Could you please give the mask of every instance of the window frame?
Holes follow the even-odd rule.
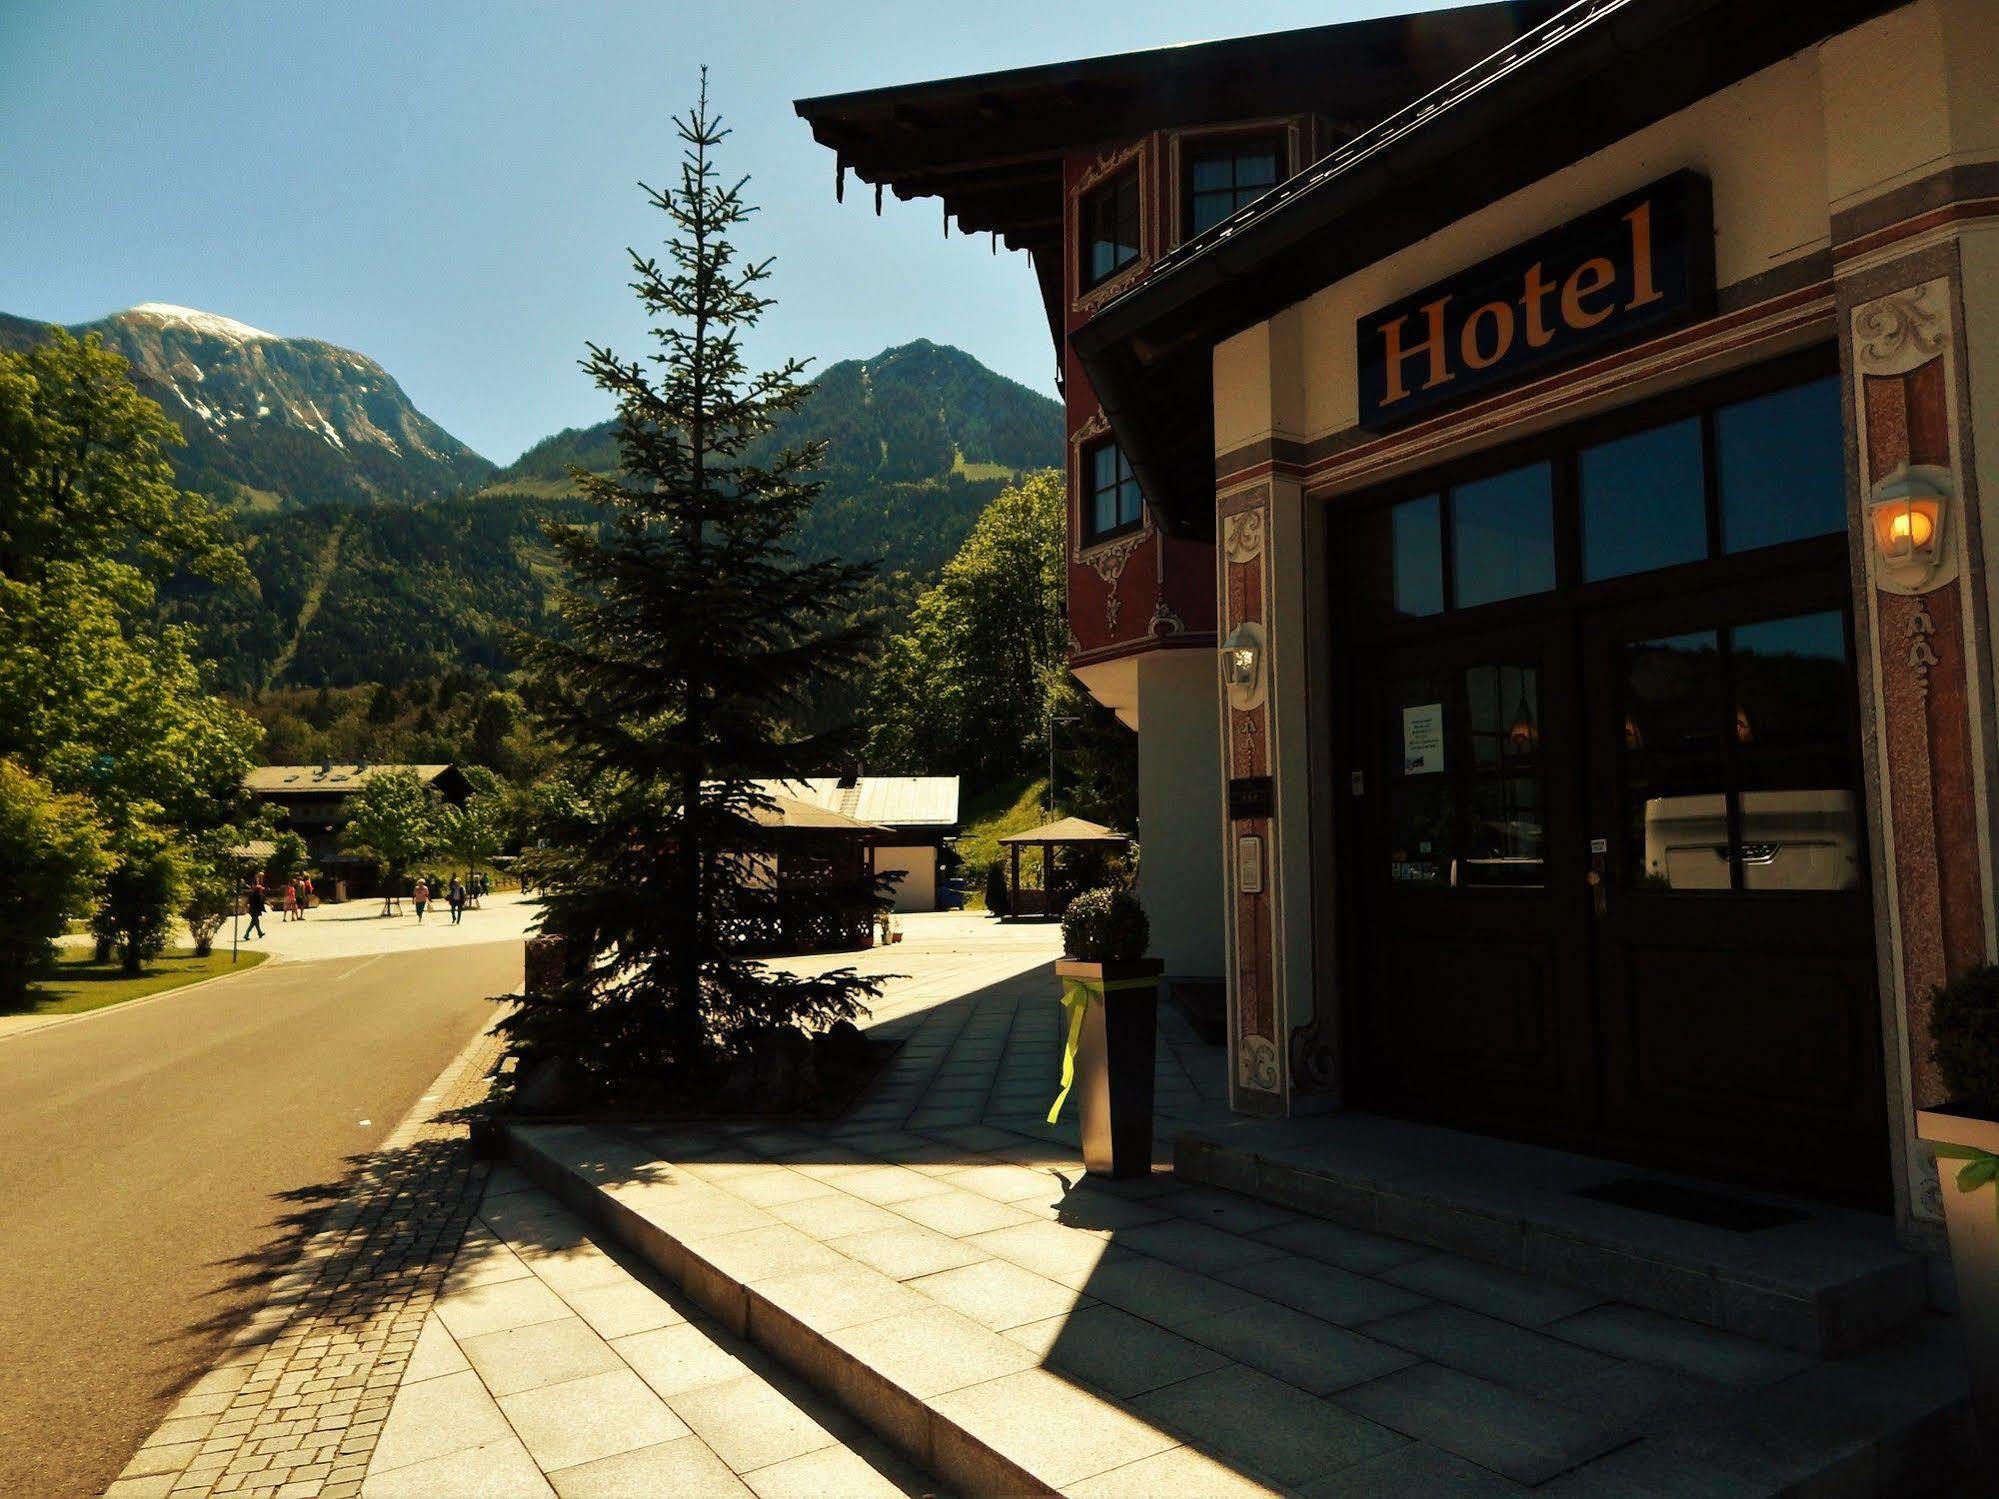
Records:
[[[1079,294],[1085,294],[1102,286],[1144,261],[1146,240],[1145,199],[1142,182],[1141,161],[1133,160],[1077,195],[1077,273]],[[1130,192],[1133,229],[1132,241],[1133,253],[1112,266],[1101,275],[1092,275],[1092,246],[1098,242],[1095,233],[1095,209],[1097,205],[1126,191]]]
[[[1140,531],[1146,522],[1146,501],[1128,459],[1114,435],[1104,435],[1082,445],[1078,452],[1078,533],[1082,547],[1086,548],[1118,539]],[[1107,450],[1116,451],[1123,475],[1114,467],[1110,491],[1121,492],[1128,484],[1137,501],[1136,512],[1130,520],[1119,520],[1110,529],[1098,530],[1094,523],[1097,496],[1107,491],[1096,484],[1095,463],[1097,455]]]
[[[1183,137],[1179,144],[1176,188],[1180,219],[1180,241],[1190,240],[1205,231],[1196,227],[1194,169],[1202,158],[1226,153],[1231,162],[1231,194],[1239,195],[1243,188],[1235,181],[1238,157],[1248,151],[1267,146],[1273,158],[1273,180],[1256,195],[1269,191],[1289,177],[1289,131],[1278,127],[1245,130]],[[1224,222],[1246,204],[1240,200],[1218,223]]]

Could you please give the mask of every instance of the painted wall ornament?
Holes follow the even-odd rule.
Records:
[[[1857,307],[1853,319],[1859,362],[1864,373],[1879,375],[1904,373],[1938,355],[1947,340],[1943,310],[1931,302],[1931,295],[1944,284],[1940,280],[1906,288]]]

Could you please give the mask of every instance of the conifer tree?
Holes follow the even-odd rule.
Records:
[[[751,373],[738,341],[773,304],[762,291],[772,262],[740,259],[729,235],[752,215],[743,179],[722,179],[714,155],[729,133],[709,107],[705,69],[696,107],[675,122],[683,149],[677,185],[643,191],[670,222],[664,262],[631,250],[632,287],[649,317],[655,350],[635,361],[592,343],[583,367],[615,401],[619,472],[572,471],[579,489],[611,517],[598,529],[551,526],[547,532],[569,575],[558,605],[563,634],[520,641],[534,711],[563,751],[564,767],[537,832],[533,874],[544,901],[541,931],[562,939],[569,975],[546,999],[530,998],[508,1023],[517,1044],[564,1058],[596,1097],[637,1100],[661,1090],[697,1091],[721,1058],[770,1026],[818,1027],[855,1015],[879,987],[847,970],[803,979],[768,967],[754,954],[776,944],[789,896],[750,876],[754,861],[774,846],[758,781],[824,773],[853,752],[849,732],[795,729],[812,691],[857,672],[870,642],[852,611],[873,566],[797,559],[790,540],[820,489],[812,477],[823,443],[763,455],[752,443],[806,398],[802,360]]]

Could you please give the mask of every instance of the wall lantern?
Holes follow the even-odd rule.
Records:
[[[1264,668],[1265,638],[1263,627],[1255,621],[1244,621],[1236,626],[1220,645],[1223,678],[1231,705],[1237,709],[1247,711],[1262,703],[1265,696]]]
[[[1892,593],[1912,594],[1949,580],[1943,575],[1948,507],[1954,488],[1949,470],[1940,466],[1902,464],[1878,481],[1870,493],[1868,503],[1869,530],[1881,565],[1881,585]]]

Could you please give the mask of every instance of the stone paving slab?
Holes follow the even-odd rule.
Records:
[[[936,1485],[872,1437],[841,1408],[808,1392],[694,1305],[663,1288],[642,1266],[601,1246],[580,1221],[508,1167],[490,1179],[476,1219],[427,1318],[358,1490],[367,1499],[398,1496],[523,1495],[628,1499],[632,1496],[888,1496],[935,1493]],[[616,1291],[622,1333],[592,1323]]]

